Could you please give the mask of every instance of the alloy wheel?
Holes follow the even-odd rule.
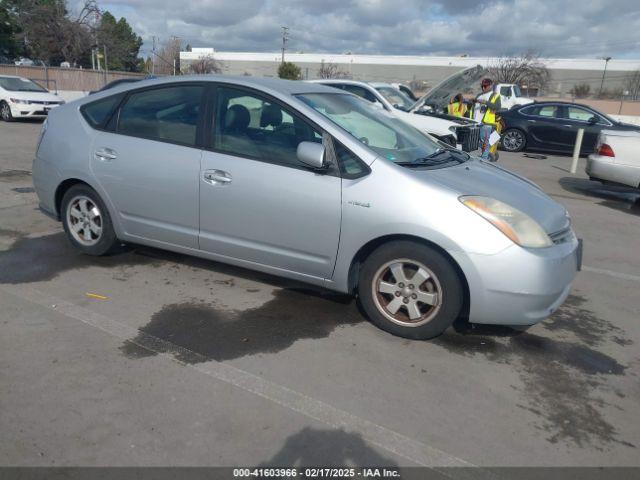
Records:
[[[3,103],[1,108],[0,115],[4,121],[8,121],[9,120],[11,115],[9,106],[7,103]]]
[[[522,148],[524,141],[524,137],[522,133],[517,130],[511,130],[506,132],[501,141],[503,148],[508,151],[516,151]]]
[[[77,242],[84,246],[92,246],[98,243],[102,236],[102,228],[103,224],[101,212],[95,202],[85,195],[80,195],[73,198],[68,204],[66,215],[70,233]]]
[[[378,310],[389,320],[402,326],[416,327],[425,324],[434,318],[440,309],[442,302],[442,288],[436,275],[428,268],[419,262],[405,258],[390,261],[381,266],[373,277],[372,288],[374,302]]]

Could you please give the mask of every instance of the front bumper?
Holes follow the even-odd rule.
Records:
[[[469,288],[470,300],[469,321],[475,323],[509,325],[533,325],[550,316],[565,300],[569,294],[572,282],[581,266],[582,250],[581,242],[573,234],[563,243],[542,249],[527,249],[514,245],[495,255],[470,254],[459,252],[451,252],[465,274]]]
[[[15,118],[46,118],[50,110],[58,106],[57,104],[22,104],[10,102],[10,106],[12,115]]]

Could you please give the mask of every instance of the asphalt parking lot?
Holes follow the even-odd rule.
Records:
[[[640,466],[640,358],[637,353],[640,342],[640,192],[591,183],[584,174],[584,159],[577,175],[568,173],[571,158],[550,156],[543,160],[503,152],[499,163],[529,177],[570,210],[577,234],[584,239],[584,270],[579,273],[568,301],[549,319],[523,333],[498,327],[456,328],[429,342],[407,341],[380,331],[362,319],[354,300],[254,272],[171,253],[131,246],[108,258],[87,258],[71,250],[60,225],[39,212],[29,173],[40,123],[0,124],[0,465],[175,465],[319,465]]]

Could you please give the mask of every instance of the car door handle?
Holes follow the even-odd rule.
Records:
[[[115,151],[109,148],[102,148],[94,152],[94,156],[97,160],[101,161],[106,162],[113,160],[117,158],[117,155]]]
[[[566,125],[562,125],[569,128],[573,128],[574,126],[575,125],[565,124]]]
[[[215,185],[225,185],[231,183],[232,179],[231,175],[226,172],[218,170],[206,170],[203,175],[204,181],[210,184]]]
[[[530,119],[526,120],[531,123],[536,123],[536,120]]]

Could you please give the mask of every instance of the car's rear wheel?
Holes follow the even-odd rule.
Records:
[[[13,121],[13,118],[9,104],[5,101],[1,101],[3,102],[0,102],[0,119],[1,117],[3,121],[9,122]]]
[[[503,133],[501,140],[501,147],[506,151],[513,152],[517,152],[521,151],[525,148],[526,144],[526,137],[524,133],[520,130],[514,128],[508,129]]]
[[[65,231],[70,241],[76,248],[89,255],[103,255],[109,252],[116,246],[118,242],[108,210],[99,196],[92,188],[83,184],[73,185],[64,195],[61,204],[61,215]]]
[[[368,257],[361,268],[358,290],[360,302],[372,323],[384,330],[401,337],[416,339],[427,339],[439,335],[451,325],[460,313],[463,301],[463,289],[459,278],[453,266],[447,258],[435,249],[416,242],[406,241],[399,241],[382,245]]]

